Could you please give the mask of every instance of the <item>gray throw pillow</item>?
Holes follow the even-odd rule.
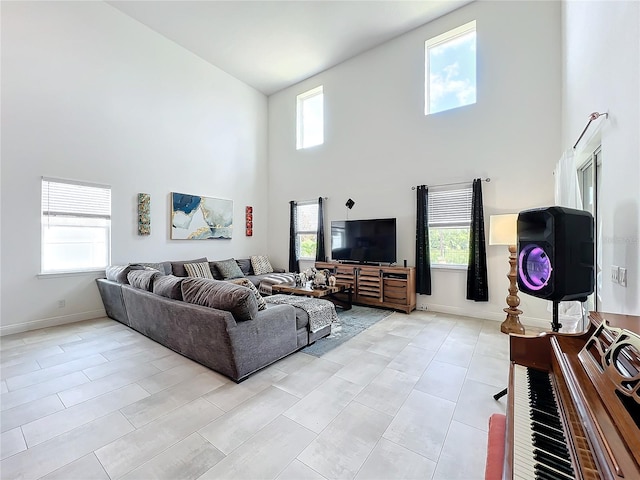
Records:
[[[167,275],[156,278],[153,284],[153,293],[158,294],[158,295],[176,300],[183,300],[181,286],[184,277],[177,277],[173,275]]]
[[[223,276],[221,275],[219,271],[216,267],[215,264],[217,262],[211,261],[209,263],[210,270],[212,275],[215,280],[224,280]]]
[[[145,270],[132,270],[128,273],[127,278],[130,285],[136,288],[142,289],[148,291],[153,291],[153,285],[155,280],[163,275],[158,271],[154,269]]]
[[[106,267],[105,271],[107,279],[113,281],[123,284],[129,284],[127,277],[128,273],[133,270],[142,270],[145,268],[141,266],[129,265],[112,265]]]
[[[222,277],[226,280],[245,277],[243,273],[234,258],[222,261],[217,261],[213,262],[216,268],[219,272]]]
[[[259,311],[263,310],[267,308],[267,304],[265,300],[259,292],[255,285],[247,278],[237,279],[231,280],[228,282],[248,288],[253,294],[256,299],[258,306]]]
[[[141,266],[155,269],[164,275],[171,274],[171,264],[168,262],[137,262],[129,264],[132,266]]]
[[[236,261],[244,275],[248,276],[253,274],[253,272],[250,259],[246,258],[247,259],[236,259]]]
[[[229,311],[237,321],[253,320],[258,315],[258,307],[256,299],[252,293],[248,288],[243,287],[226,282],[208,279],[187,277],[182,282],[181,288],[184,301],[191,303],[221,310]]]
[[[198,263],[207,262],[206,256],[201,258],[192,260],[182,261],[171,261],[172,273],[173,275],[181,277],[186,277],[188,275],[184,266],[185,263]]]

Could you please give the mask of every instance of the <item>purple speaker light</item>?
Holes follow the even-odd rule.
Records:
[[[525,247],[520,253],[519,258],[519,267],[518,274],[521,281],[531,290],[540,290],[547,284],[551,276],[552,267],[549,258],[543,248],[531,243]]]

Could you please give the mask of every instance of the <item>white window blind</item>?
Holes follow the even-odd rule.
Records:
[[[471,186],[464,188],[452,189],[436,191],[429,191],[428,196],[428,204],[429,226],[440,227],[469,226],[471,221],[472,199],[472,188]]]
[[[317,244],[318,208],[318,201],[300,202],[297,205],[297,220],[296,229],[298,254],[298,258],[303,259],[315,259]]]
[[[111,218],[111,187],[85,184],[77,182],[64,181],[42,178],[42,209],[43,215],[60,216],[94,217],[107,219]]]
[[[107,186],[47,178],[42,177],[41,211],[42,215],[42,240],[41,269],[42,273],[55,273],[99,270],[106,267],[110,261],[111,188]]]

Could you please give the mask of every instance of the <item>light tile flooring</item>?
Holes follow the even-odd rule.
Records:
[[[297,352],[238,384],[163,347],[115,321],[105,318],[2,337],[1,342],[1,453],[0,474],[3,479],[261,479],[295,480],[312,479],[483,479],[488,419],[493,412],[504,412],[505,398],[497,402],[491,396],[506,386],[508,371],[508,337],[499,332],[499,323],[426,312],[414,312],[408,315],[397,312],[320,358]]]

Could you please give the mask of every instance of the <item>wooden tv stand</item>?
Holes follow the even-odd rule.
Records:
[[[344,264],[336,262],[316,262],[315,269],[322,270],[326,269],[336,276],[337,283],[351,286],[354,304],[384,307],[409,313],[416,308],[415,273],[415,267],[380,266],[353,264]]]

